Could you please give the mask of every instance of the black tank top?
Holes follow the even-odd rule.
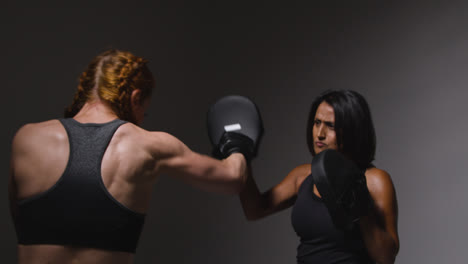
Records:
[[[291,219],[293,227],[296,233],[300,238],[300,243],[297,249],[297,263],[305,264],[314,263],[373,263],[370,259],[367,253],[357,224],[349,231],[343,231],[336,228],[333,224],[327,209],[320,197],[316,196],[313,191],[313,178],[309,175],[303,182],[300,187],[298,193],[297,198],[292,210]]]
[[[68,164],[61,178],[48,191],[18,202],[18,214],[15,220],[15,225],[19,244],[29,245],[34,244],[45,244],[68,245],[134,253],[144,222],[144,214],[137,213],[125,207],[112,197],[105,187],[101,175],[101,161],[109,143],[118,127],[126,122],[121,120],[116,120],[103,124],[82,124],[72,119],[60,119],[67,132],[70,145],[70,154]]]

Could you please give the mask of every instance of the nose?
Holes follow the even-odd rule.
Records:
[[[317,136],[319,140],[324,140],[326,138],[326,134],[324,125],[323,123],[321,124],[317,127]]]

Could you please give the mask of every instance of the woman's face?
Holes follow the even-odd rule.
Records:
[[[337,140],[335,130],[335,119],[334,110],[327,102],[322,102],[317,109],[314,120],[314,125],[312,130],[313,136],[314,145],[314,149],[315,155],[326,149],[331,149],[338,150]]]

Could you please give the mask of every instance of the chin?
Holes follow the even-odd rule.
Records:
[[[321,152],[327,148],[314,148],[314,151],[316,155],[320,153]]]

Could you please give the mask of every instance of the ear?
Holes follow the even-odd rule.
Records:
[[[141,91],[140,89],[136,89],[132,91],[131,98],[131,103],[132,109],[136,109],[134,108],[137,107],[141,106]]]

